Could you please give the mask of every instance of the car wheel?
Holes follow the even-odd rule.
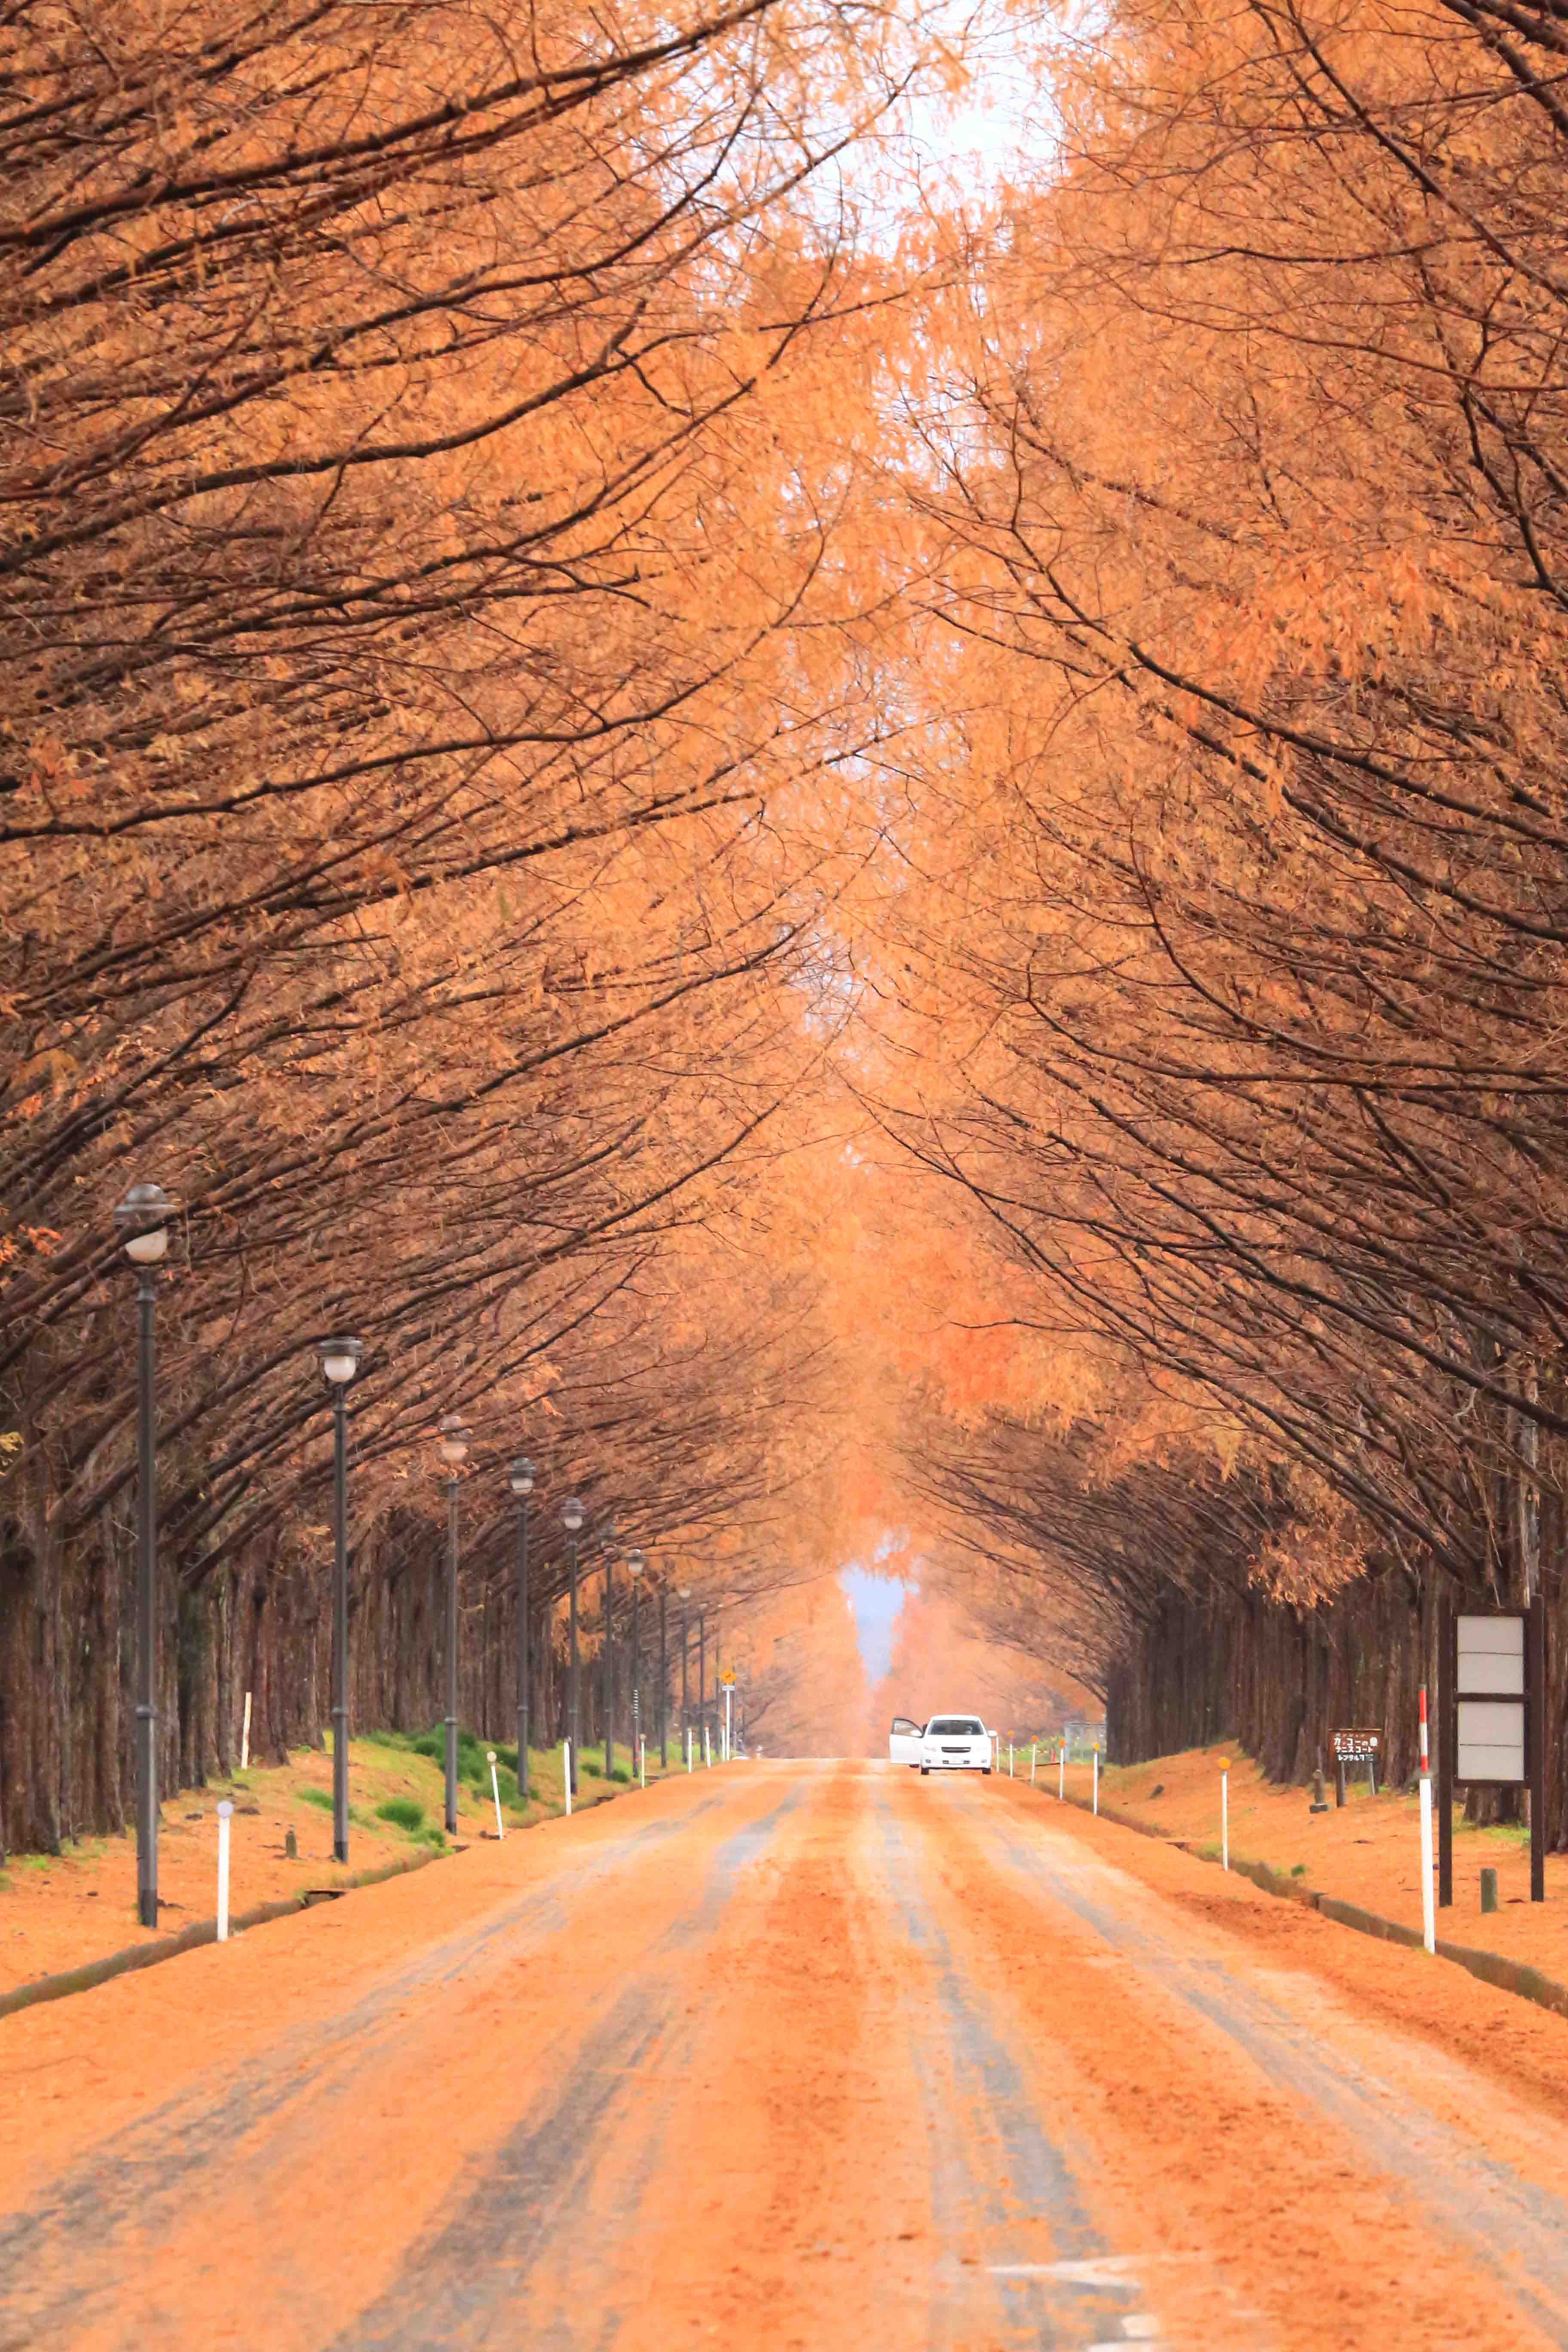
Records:
[[[992,1767],[988,1765],[981,1769],[985,1777],[990,1777],[992,1772]]]
[[[922,1777],[928,1776],[930,1768],[922,1762],[919,1768]]]

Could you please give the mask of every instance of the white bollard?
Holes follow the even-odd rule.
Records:
[[[1065,1777],[1066,1744],[1065,1739],[1058,1746],[1058,1801],[1065,1801]]]
[[[216,1940],[221,1942],[228,1939],[230,1871],[230,1827],[234,1806],[227,1801],[222,1801],[217,1807],[218,1834]]]
[[[1098,1817],[1099,1748],[1096,1741],[1093,1750],[1093,1780],[1092,1807],[1093,1814]]]
[[[563,1741],[564,1811],[567,1817],[571,1816],[572,1807],[571,1759],[572,1754],[570,1738]]]
[[[1222,1831],[1222,1868],[1228,1872],[1228,1758],[1221,1758],[1220,1764],[1222,1781],[1221,1800]]]
[[[693,1742],[694,1735],[692,1727],[689,1726],[687,1731],[686,1744],[687,1757],[687,1770],[689,1775],[693,1769]]]
[[[498,1841],[504,1841],[504,1833],[499,1793],[496,1751],[488,1749],[487,1753],[491,1773],[497,1827]]]
[[[1032,1788],[1036,1785],[1037,1743],[1031,1743],[1030,1784]]]
[[[1016,1777],[1014,1756],[1014,1744],[1010,1739],[1009,1746],[1009,1778]]]
[[[248,1690],[245,1693],[240,1767],[241,1770],[247,1769],[248,1763],[248,1741],[252,1706],[252,1693]]]
[[[646,1738],[639,1737],[639,1772],[641,1788],[646,1790]]]
[[[705,1722],[703,1727],[703,1741],[705,1767],[710,1769],[712,1762],[710,1733],[709,1725]]]
[[[1435,1954],[1435,1924],[1433,1882],[1433,1818],[1432,1786],[1429,1767],[1426,1686],[1419,1687],[1420,1780],[1419,1784],[1423,1930],[1424,1946],[1428,1954]]]

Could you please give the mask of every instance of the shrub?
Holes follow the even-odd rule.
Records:
[[[312,1788],[307,1788],[298,1792],[302,1800],[324,1811],[332,1811],[334,1800],[331,1791]]]
[[[376,1813],[378,1820],[395,1825],[411,1833],[420,1832],[424,1825],[424,1806],[418,1800],[406,1797],[393,1797],[377,1805]]]

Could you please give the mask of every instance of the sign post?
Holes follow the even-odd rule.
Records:
[[[1529,1622],[1531,1706],[1528,1711],[1531,1728],[1531,1901],[1544,1901],[1545,1755],[1547,1741],[1547,1695],[1544,1602],[1539,1589],[1531,1602]]]
[[[1419,1790],[1423,1931],[1424,1946],[1428,1954],[1435,1954],[1435,1933],[1433,1891],[1432,1785],[1429,1768],[1426,1691],[1424,1685],[1419,1689],[1419,1727],[1420,1769]]]
[[[1440,1667],[1436,1734],[1437,1756],[1436,1801],[1437,1812],[1437,1906],[1451,1907],[1453,1900],[1453,1856],[1454,1710],[1447,1701],[1454,1682],[1455,1642],[1452,1601],[1446,1595],[1439,1600],[1437,1614],[1437,1653]]]
[[[230,1864],[230,1829],[234,1808],[231,1801],[225,1800],[217,1807],[218,1833],[216,1941],[227,1940],[229,1929]]]

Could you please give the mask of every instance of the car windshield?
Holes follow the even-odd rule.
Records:
[[[941,1718],[933,1720],[927,1727],[928,1734],[939,1737],[980,1736],[983,1732],[983,1726],[978,1720],[971,1718]]]

